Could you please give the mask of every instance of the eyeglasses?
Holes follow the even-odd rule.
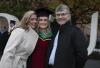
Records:
[[[69,13],[59,13],[55,15],[58,16],[64,16],[68,14],[71,14]]]

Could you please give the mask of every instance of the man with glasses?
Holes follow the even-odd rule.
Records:
[[[54,27],[53,26],[53,30],[55,29],[57,30],[53,31],[53,36],[50,47],[49,46],[49,51],[47,57],[47,63],[46,67],[47,66],[46,68],[83,68],[85,63],[87,59],[87,45],[86,40],[83,33],[82,34],[81,30],[73,25],[72,26],[71,19],[71,15],[69,7],[66,5],[62,4],[58,6],[57,7],[55,11],[56,19],[56,20],[59,25],[59,29],[58,30]]]

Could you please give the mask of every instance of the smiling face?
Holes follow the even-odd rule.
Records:
[[[29,20],[30,23],[28,24],[33,28],[37,27],[36,26],[37,20],[37,15],[36,14],[32,14]]]
[[[62,25],[69,21],[71,17],[70,13],[65,10],[61,11],[56,12],[56,19],[58,24]]]
[[[46,29],[48,26],[48,17],[44,16],[43,17],[39,17],[38,20],[39,20],[38,27],[41,29]]]

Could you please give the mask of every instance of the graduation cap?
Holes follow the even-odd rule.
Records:
[[[44,16],[49,17],[50,14],[53,14],[53,12],[48,9],[44,8],[40,8],[36,10],[36,13],[38,17],[43,17]]]

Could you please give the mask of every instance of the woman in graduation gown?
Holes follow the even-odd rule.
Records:
[[[39,36],[39,38],[35,49],[33,53],[32,54],[32,67],[30,68],[44,68],[45,64],[47,51],[49,43],[51,39],[52,34],[50,26],[49,18],[49,14],[51,13],[48,9],[42,8],[36,10],[38,18],[38,27],[37,32]]]

